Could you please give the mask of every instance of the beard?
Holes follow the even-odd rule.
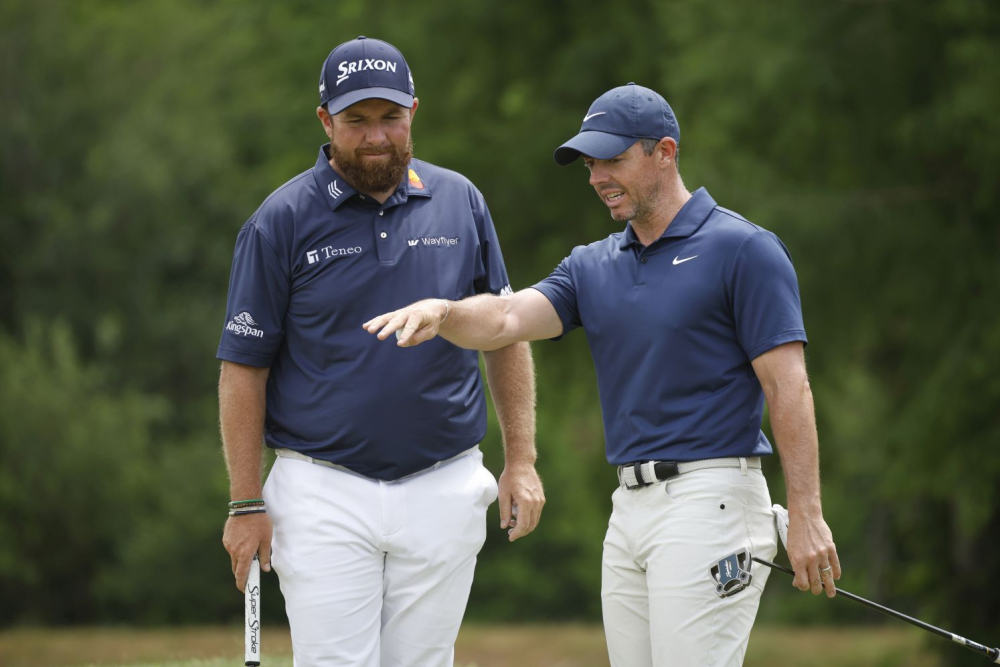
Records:
[[[660,197],[663,185],[659,182],[655,182],[642,191],[630,191],[629,194],[632,201],[631,207],[626,209],[611,211],[612,219],[619,222],[627,222],[632,221],[641,224],[658,210],[660,206]]]
[[[406,173],[413,154],[412,136],[407,139],[406,149],[402,150],[390,143],[387,158],[376,161],[367,161],[361,156],[373,153],[372,149],[357,149],[352,152],[343,151],[332,140],[329,149],[329,155],[335,162],[336,166],[349,183],[357,190],[364,193],[380,193],[395,189],[400,183]]]

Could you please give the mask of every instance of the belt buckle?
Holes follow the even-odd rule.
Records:
[[[649,462],[637,461],[630,464],[625,464],[618,467],[618,475],[620,483],[628,490],[632,490],[644,487],[657,480],[647,481],[645,480],[642,473],[642,466]],[[631,469],[635,480],[635,484],[630,484],[623,472]]]

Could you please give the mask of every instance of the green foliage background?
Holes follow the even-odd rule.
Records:
[[[220,541],[227,484],[218,444],[214,353],[221,330],[231,253],[238,229],[271,190],[311,165],[323,136],[314,114],[319,66],[332,46],[361,33],[389,40],[406,54],[422,101],[413,132],[419,157],[464,173],[485,192],[516,289],[545,276],[571,248],[616,230],[590,191],[582,167],[559,169],[550,152],[575,131],[591,100],[608,88],[633,80],[660,90],[675,108],[682,130],[682,173],[690,189],[705,185],[718,201],[776,232],[790,249],[799,272],[810,344],[807,350],[820,427],[826,509],[845,567],[845,586],[974,636],[1000,635],[996,571],[1000,469],[1000,230],[994,214],[1000,199],[1000,6],[990,0],[688,1],[502,3],[149,1],[144,3],[1,0],[0,19],[0,623],[197,622],[233,619],[241,609]],[[539,465],[550,497],[539,532],[511,546],[495,528],[481,556],[469,616],[505,620],[599,618],[599,559],[615,476],[605,462],[597,392],[583,335],[534,346],[539,379]],[[766,620],[815,622],[873,620],[850,605],[813,600],[773,578],[760,615]],[[484,448],[495,473],[503,467],[495,422]],[[779,463],[768,463],[774,500],[783,500]]]

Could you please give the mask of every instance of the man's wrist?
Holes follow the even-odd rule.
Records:
[[[232,502],[238,502],[245,501],[249,499],[262,499],[262,487],[258,485],[255,487],[232,487],[230,491],[230,498]]]
[[[505,468],[534,467],[536,463],[536,456],[531,455],[529,456],[521,456],[505,458]]]
[[[434,299],[444,305],[444,313],[439,322],[439,325],[444,323],[447,319],[450,314],[451,307],[449,301],[441,298],[437,298],[439,299]]]
[[[820,498],[817,496],[812,498],[802,499],[788,499],[788,509],[790,516],[822,516],[822,508]]]

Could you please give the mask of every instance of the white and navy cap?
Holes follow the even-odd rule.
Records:
[[[679,143],[679,129],[674,113],[663,97],[651,89],[631,83],[615,88],[603,94],[592,104],[583,120],[580,131],[577,135],[555,150],[554,159],[559,165],[569,165],[582,154],[597,159],[610,159],[622,153],[639,140],[646,138],[658,140],[669,136]]]
[[[322,67],[319,85],[320,104],[326,107],[330,115],[336,115],[355,103],[371,98],[384,99],[407,108],[412,107],[414,95],[413,79],[408,65],[399,50],[387,42],[360,36],[358,38],[339,45],[329,54]]]

